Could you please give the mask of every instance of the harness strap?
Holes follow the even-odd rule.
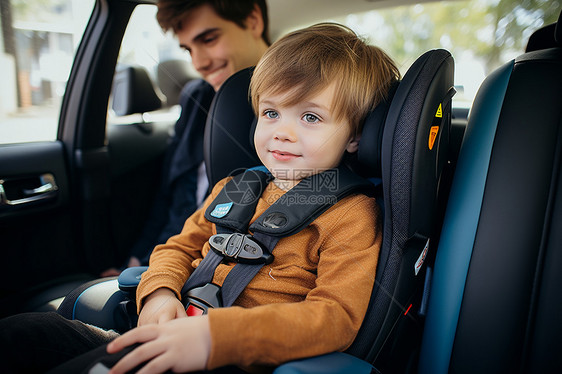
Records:
[[[306,178],[285,194],[250,225],[249,222],[255,211],[259,198],[273,177],[266,170],[254,168],[236,176],[226,184],[205,213],[205,217],[216,225],[218,234],[228,234],[253,232],[253,238],[259,242],[271,253],[280,239],[300,231],[314,220],[337,201],[353,192],[360,192],[373,196],[373,185],[343,166]],[[237,263],[228,274],[221,288],[222,306],[230,307],[264,265],[263,263],[255,264]],[[187,294],[195,288],[204,286],[211,283],[216,268],[225,258],[211,249],[188,279],[181,292],[182,300],[186,300]],[[326,201],[317,201],[323,197]],[[301,209],[294,209],[297,205]]]
[[[206,284],[211,283],[213,278],[216,267],[220,264],[223,259],[224,258],[213,251],[211,249],[208,254],[203,259],[193,273],[189,277],[183,287],[181,291],[182,300],[184,300],[185,296],[189,290],[194,289],[192,288],[200,287]]]
[[[226,307],[231,306],[238,297],[264,265],[265,264],[249,264],[238,263],[234,267],[228,274],[222,286],[223,306]],[[280,238],[256,232],[253,237],[261,242],[269,251],[271,253]]]
[[[217,234],[229,234],[235,232],[245,232],[252,215],[248,213],[254,213],[259,197],[271,178],[271,174],[263,167],[259,167],[246,170],[247,171],[236,176],[225,185],[215,200],[220,204],[212,206],[220,206],[225,207],[223,211],[216,209],[208,209],[205,214],[211,222],[215,222],[219,219],[220,224],[216,224]],[[187,293],[194,288],[200,287],[212,282],[215,270],[224,258],[212,250],[210,250],[187,280],[181,291],[182,300],[184,300]],[[230,213],[235,219],[222,218]]]

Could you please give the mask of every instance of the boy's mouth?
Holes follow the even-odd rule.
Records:
[[[270,151],[273,157],[276,159],[280,161],[288,161],[299,157],[301,156],[292,153],[278,150],[272,150],[274,151]]]

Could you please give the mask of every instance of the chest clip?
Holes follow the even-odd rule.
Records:
[[[234,233],[230,234],[217,234],[210,237],[209,242],[212,250],[226,259],[235,262],[249,264],[269,264],[273,261],[274,257],[268,250],[251,235],[238,233]]]

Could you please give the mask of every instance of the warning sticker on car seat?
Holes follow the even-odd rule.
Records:
[[[428,239],[421,254],[415,264],[415,275],[417,276],[424,262],[427,255],[428,250],[429,246],[430,239]]]
[[[432,150],[433,147],[437,138],[437,137],[439,130],[439,126],[432,126],[430,129],[428,144],[429,149]]]
[[[442,113],[442,104],[439,104],[439,106],[436,112],[435,117],[442,118],[443,114]]]

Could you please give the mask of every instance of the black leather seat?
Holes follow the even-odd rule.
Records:
[[[143,113],[156,110],[162,108],[162,100],[156,91],[154,85],[145,68],[138,66],[125,66],[115,72],[112,90],[112,108],[118,116],[123,116],[138,113]]]
[[[435,273],[419,366],[420,373],[562,373],[562,326],[560,289],[562,285],[562,172],[562,22],[559,17],[557,25],[547,27],[534,37],[528,51],[491,74],[483,83],[474,102],[454,179],[435,266]]]

